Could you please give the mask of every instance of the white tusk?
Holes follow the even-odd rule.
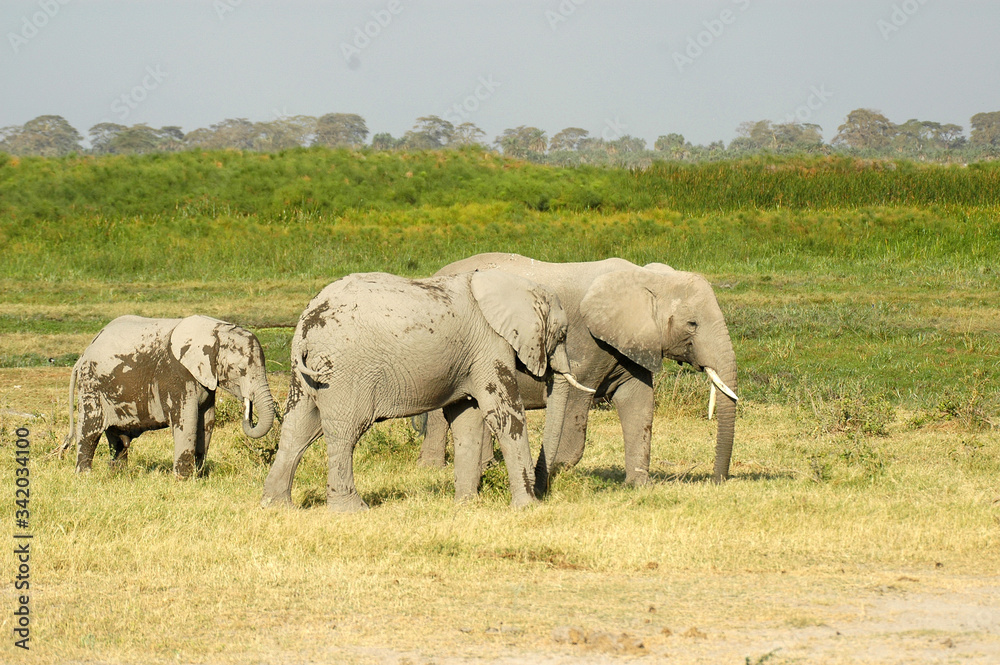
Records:
[[[708,409],[708,420],[712,420],[714,415],[715,405],[716,407],[717,390],[713,382],[710,386],[710,397]]]
[[[561,375],[574,387],[580,390],[587,392],[591,394],[595,394],[597,390],[585,386],[579,383],[574,376],[570,373],[566,373]]]
[[[251,416],[251,402],[248,398],[244,398],[244,420],[249,421]]]
[[[734,401],[738,401],[737,395],[723,382],[714,369],[705,366],[704,370],[711,380],[713,385]]]

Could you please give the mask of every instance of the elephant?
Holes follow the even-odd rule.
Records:
[[[114,319],[98,333],[74,366],[69,387],[70,431],[60,449],[62,453],[75,443],[77,450],[76,472],[90,472],[97,443],[102,433],[107,437],[113,467],[126,464],[130,443],[143,432],[171,427],[174,441],[174,473],[181,480],[203,470],[215,423],[215,393],[220,386],[244,402],[242,425],[246,436],[261,438],[270,430],[275,416],[274,403],[267,380],[263,348],[254,334],[233,324],[198,314],[181,319],[156,319],[128,315]],[[74,393],[79,385],[79,417],[73,426]],[[256,426],[252,422],[254,409],[259,413]]]
[[[354,486],[353,452],[359,438],[377,421],[406,417],[440,408],[454,429],[461,432],[469,422],[487,426],[498,438],[508,473],[512,505],[519,508],[535,501],[525,417],[515,375],[518,360],[534,377],[570,372],[565,343],[567,317],[555,294],[521,277],[501,271],[488,270],[414,280],[384,273],[356,273],[329,284],[311,301],[299,319],[292,341],[292,375],[278,450],[264,487],[261,505],[291,505],[291,486],[296,469],[307,447],[323,434],[328,452],[327,507],[333,511],[352,512],[369,508]],[[478,491],[480,451],[478,446],[457,446],[455,500],[468,499]]]
[[[547,263],[514,254],[491,253],[474,256],[445,266],[437,274],[452,274],[478,269],[497,269],[530,279],[556,292],[570,320],[566,344],[573,376],[596,393],[576,389],[557,375],[548,386],[521,372],[516,376],[525,409],[546,409],[543,445],[535,467],[535,490],[541,497],[558,469],[578,464],[584,452],[589,409],[594,398],[609,398],[618,412],[624,439],[626,483],[643,486],[649,479],[650,447],[654,405],[653,378],[667,358],[705,372],[711,379],[710,417],[716,402],[716,387],[728,397],[718,402],[718,427],[713,481],[721,482],[728,478],[733,443],[737,394],[737,365],[728,329],[710,283],[704,277],[656,263],[641,267],[619,258],[577,263]],[[430,413],[419,462],[431,466],[444,465],[447,424],[440,413]],[[492,441],[480,426],[469,435],[482,444],[484,461],[492,454]],[[464,433],[453,432],[457,441]]]

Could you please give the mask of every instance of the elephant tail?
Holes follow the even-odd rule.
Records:
[[[314,381],[318,381],[321,377],[329,372],[329,370],[313,370],[306,365],[306,359],[309,351],[301,349],[301,342],[297,343],[300,340],[293,340],[292,351],[292,361],[293,371],[297,370],[302,375]]]
[[[65,453],[75,442],[75,426],[74,422],[75,400],[75,393],[79,369],[82,361],[82,356],[75,364],[71,374],[69,388],[69,430],[63,442],[53,453],[62,458]]]

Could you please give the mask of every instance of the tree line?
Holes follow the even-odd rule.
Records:
[[[179,126],[151,127],[145,124],[125,125],[109,122],[98,123],[88,130],[89,149],[83,147],[81,134],[61,116],[43,115],[24,124],[0,128],[0,151],[16,155],[60,156],[70,154],[137,154],[197,149],[212,150],[230,149],[265,152],[312,146],[358,149],[419,151],[477,146],[495,149],[509,157],[559,165],[587,164],[644,167],[657,160],[702,161],[737,158],[755,154],[854,154],[862,157],[915,159],[925,161],[962,162],[996,159],[1000,154],[1000,111],[975,114],[970,120],[971,131],[966,137],[963,126],[913,119],[897,125],[878,111],[862,108],[851,111],[830,142],[824,142],[820,125],[794,121],[775,124],[768,120],[743,122],[737,129],[737,137],[727,145],[722,141],[694,146],[678,132],[659,136],[650,148],[645,139],[614,133],[594,136],[586,129],[570,126],[549,137],[543,129],[525,125],[506,129],[490,143],[485,142],[486,133],[470,121],[458,125],[433,115],[418,118],[413,128],[397,138],[384,131],[371,136],[364,118],[357,114],[332,113],[317,117],[302,115],[280,117],[256,123],[244,118],[230,119],[185,133]]]

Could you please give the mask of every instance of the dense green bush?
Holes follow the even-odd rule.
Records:
[[[353,210],[403,210],[423,206],[442,207],[472,203],[506,203],[537,211],[634,211],[662,208],[692,213],[699,212],[788,208],[797,209],[854,208],[889,205],[992,205],[1000,200],[1000,168],[985,163],[966,167],[860,160],[844,157],[753,159],[695,164],[659,163],[640,171],[589,167],[561,168],[507,159],[477,148],[413,153],[335,150],[313,148],[271,153],[227,151],[111,156],[25,157],[0,159],[0,218],[45,220],[83,217],[217,217],[223,215],[255,216],[269,220],[287,220],[303,214],[341,215]]]

